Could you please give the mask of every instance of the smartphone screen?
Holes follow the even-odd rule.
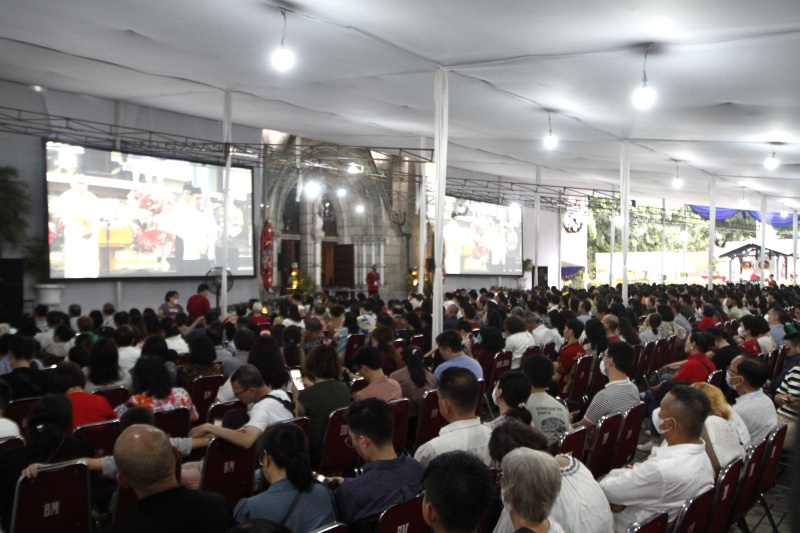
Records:
[[[290,372],[291,377],[295,385],[298,390],[303,390],[304,387],[302,379],[301,372],[299,369],[291,369]]]

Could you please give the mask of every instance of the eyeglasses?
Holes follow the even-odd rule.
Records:
[[[237,392],[236,390],[232,388],[232,391],[235,397],[237,398],[247,390],[248,389],[243,389]]]
[[[349,436],[345,438],[344,442],[349,448],[353,448],[353,444],[352,440]]]

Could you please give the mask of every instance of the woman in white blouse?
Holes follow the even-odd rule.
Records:
[[[705,393],[710,398],[711,408],[709,414],[705,422],[702,437],[705,442],[706,451],[716,474],[727,464],[738,457],[745,458],[745,449],[741,444],[736,421],[732,414],[734,412],[727,403],[720,388],[705,382],[698,382],[691,385]]]

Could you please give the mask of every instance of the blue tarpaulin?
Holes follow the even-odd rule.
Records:
[[[793,222],[792,214],[788,214],[784,216],[777,212],[767,212],[767,223],[773,227],[783,227],[792,226]],[[741,210],[726,208],[716,208],[716,221],[725,220],[736,215]],[[708,220],[710,217],[710,206],[705,206],[688,205],[692,210],[702,218]],[[751,211],[741,211],[745,219],[748,213],[756,220],[761,222],[761,215],[760,211],[749,210]],[[797,217],[800,221],[800,216]]]
[[[728,219],[736,215],[739,211],[738,209],[720,208],[716,208],[716,216],[715,220],[719,221]],[[688,205],[692,210],[702,218],[708,220],[710,217],[710,206],[704,206]]]

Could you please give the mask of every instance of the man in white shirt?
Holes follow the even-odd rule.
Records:
[[[124,370],[131,371],[141,355],[141,349],[134,345],[134,334],[131,326],[123,326],[115,330],[114,335],[114,341],[117,347],[119,356],[119,367]]]
[[[534,312],[530,311],[525,314],[526,325],[531,336],[531,345],[536,345],[542,348],[550,342],[554,342],[556,346],[556,351],[560,350],[563,340],[559,335],[557,331],[552,330],[544,325],[540,316]]]
[[[526,349],[534,343],[532,336],[526,330],[525,322],[520,318],[516,316],[509,316],[504,323],[505,335],[506,339],[505,350],[512,352],[512,356],[511,369],[518,369],[524,353]]]
[[[53,339],[55,330],[61,323],[61,314],[57,311],[49,311],[46,316],[47,330],[36,334],[33,339],[40,343],[41,350],[44,350],[54,343],[54,339]]]
[[[756,443],[767,436],[777,423],[777,412],[771,399],[764,394],[762,388],[769,376],[769,370],[765,362],[756,356],[746,354],[742,354],[733,359],[727,372],[726,379],[728,385],[736,391],[738,396],[733,408],[742,418],[750,433],[752,443]]]
[[[250,420],[241,430],[234,430],[221,427],[211,423],[207,423],[192,429],[189,436],[194,438],[209,435],[221,438],[243,448],[249,448],[253,446],[261,435],[271,425],[293,418],[292,405],[286,392],[282,390],[272,390],[264,381],[259,371],[255,366],[247,364],[238,368],[231,377],[231,386],[235,397],[246,405],[253,404],[249,412]]]
[[[479,387],[477,379],[471,371],[464,368],[453,367],[443,371],[438,387],[438,403],[440,412],[449,424],[440,430],[439,436],[424,444],[417,449],[414,457],[425,469],[433,458],[446,452],[457,450],[466,451],[475,455],[488,466],[491,462],[488,445],[491,434],[491,429],[481,424],[480,418],[475,416],[476,405],[479,400]]]
[[[569,413],[566,407],[559,401],[547,393],[550,384],[554,373],[553,362],[543,355],[537,354],[524,360],[521,365],[521,369],[531,380],[531,394],[525,406],[532,416],[533,426],[539,429],[547,436],[548,444],[551,445],[559,440],[561,436],[569,431],[570,426]]]
[[[713,486],[715,473],[705,450],[705,444],[700,437],[704,423],[710,410],[710,400],[700,390],[681,385],[673,388],[662,400],[660,410],[653,411],[656,426],[665,438],[665,443],[654,449],[646,461],[634,464],[632,468],[613,469],[600,483],[614,513],[614,532],[624,533],[632,523],[639,521],[656,512],[668,512],[670,522],[674,521],[680,508],[686,499],[698,496]]]

